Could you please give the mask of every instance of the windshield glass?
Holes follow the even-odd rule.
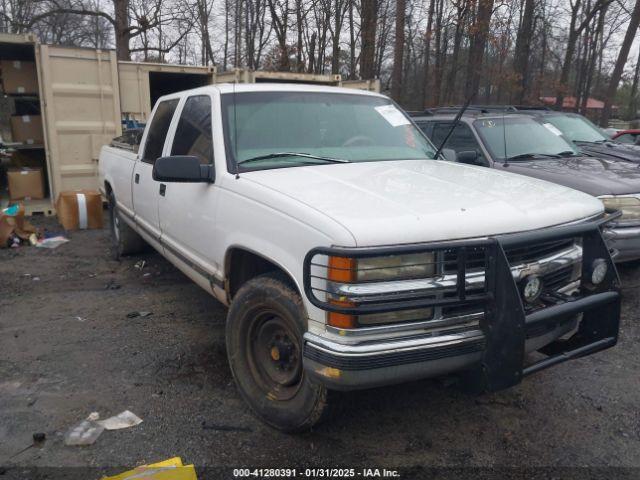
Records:
[[[474,121],[474,126],[495,160],[503,160],[521,156],[530,156],[534,159],[536,155],[542,158],[550,156],[570,156],[578,153],[575,147],[557,132],[555,133],[550,129],[530,117],[512,117],[506,116],[502,118],[482,119]]]
[[[581,116],[567,115],[551,115],[543,117],[543,122],[551,124],[557,128],[570,140],[576,142],[600,142],[608,140],[601,130],[587,119]]]
[[[245,92],[235,94],[231,93],[222,95],[222,112],[230,171],[235,171],[237,163],[239,171],[348,162],[376,161],[410,159],[433,159],[436,150],[427,139],[389,99],[365,95],[315,92]]]

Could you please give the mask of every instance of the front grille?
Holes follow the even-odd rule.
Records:
[[[569,265],[553,272],[549,273],[542,277],[543,282],[545,290],[555,291],[565,286],[572,281],[572,278],[574,269],[574,265]]]
[[[505,249],[505,253],[511,266],[535,262],[541,259],[570,248],[575,244],[575,239],[563,239],[561,240],[549,241],[536,244],[518,247],[514,247]],[[468,249],[466,253],[466,260],[465,264],[468,271],[476,271],[484,268],[485,264],[485,251],[481,249]],[[443,261],[445,274],[454,274],[457,270],[457,252],[452,250],[448,250],[444,252],[444,257]]]

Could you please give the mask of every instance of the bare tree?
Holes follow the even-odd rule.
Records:
[[[635,6],[632,12],[625,36],[617,58],[617,59],[609,84],[600,121],[601,125],[607,127],[611,111],[611,107],[625,66],[628,59],[631,46],[637,34],[640,23],[640,0],[636,0]]]
[[[392,79],[392,86],[391,95],[394,99],[399,100],[402,92],[403,60],[404,56],[405,30],[405,24],[406,4],[406,0],[396,0],[396,20],[395,29],[394,52],[394,57]]]

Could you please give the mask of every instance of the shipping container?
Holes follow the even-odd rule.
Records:
[[[120,93],[120,104],[122,119],[130,125],[137,123],[145,123],[157,99],[162,96],[174,92],[198,87],[214,83],[215,67],[177,65],[153,63],[146,63],[118,61],[118,74]]]
[[[82,188],[95,188],[97,181],[97,162],[100,146],[121,132],[120,121],[117,64],[114,52],[93,49],[67,48],[39,44],[33,35],[18,35],[0,34],[0,59],[3,93],[0,110],[0,128],[3,151],[2,169],[6,171],[27,167],[40,169],[46,193],[43,199],[26,197],[24,201],[27,214],[38,213],[50,214],[54,212],[53,203],[57,192]],[[10,193],[6,183],[1,183],[0,204],[8,203]]]

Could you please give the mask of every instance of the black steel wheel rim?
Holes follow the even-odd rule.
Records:
[[[288,400],[296,394],[301,384],[302,376],[302,357],[299,337],[289,324],[279,313],[269,309],[261,309],[252,313],[247,338],[247,356],[250,369],[256,383],[270,400]]]

